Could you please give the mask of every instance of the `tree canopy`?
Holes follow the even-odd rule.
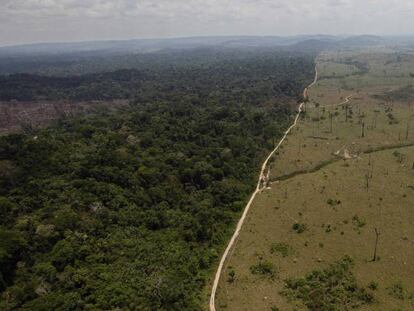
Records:
[[[272,148],[273,138],[279,138],[289,123],[292,104],[298,100],[304,86],[312,80],[314,63],[311,57],[258,53],[237,62],[230,57],[221,57],[207,66],[195,61],[179,68],[159,67],[142,71],[119,71],[85,76],[60,78],[31,75],[18,75],[0,78],[2,99],[12,99],[22,94],[31,100],[41,97],[79,99],[104,96],[130,98],[130,107],[114,112],[103,112],[94,116],[60,120],[56,125],[30,134],[16,134],[0,137],[0,288],[0,309],[5,310],[173,310],[200,310],[201,292],[212,265],[216,261],[249,194],[254,187],[259,166],[266,152]],[[5,80],[12,89],[3,87]]]

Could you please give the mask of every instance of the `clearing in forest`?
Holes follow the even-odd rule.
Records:
[[[414,54],[385,50],[374,52],[354,51],[327,53],[318,58],[319,81],[310,91],[310,99],[300,121],[270,163],[270,188],[263,191],[256,197],[239,237],[224,267],[216,299],[216,310],[254,310],[348,310],[354,308],[361,310],[414,310],[414,304],[414,174],[414,87]]]

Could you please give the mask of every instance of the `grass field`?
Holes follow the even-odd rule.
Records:
[[[414,102],[390,99],[384,100],[379,95],[411,85],[414,81],[414,55],[396,52],[346,52],[323,54],[317,61],[321,79],[310,91],[310,100],[300,122],[271,163],[271,186],[259,195],[254,204],[222,276],[216,306],[218,310],[378,310],[414,310],[414,172]],[[353,95],[348,103],[340,105],[349,95]],[[377,258],[373,260],[377,236]]]

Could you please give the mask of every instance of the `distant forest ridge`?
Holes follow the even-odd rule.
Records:
[[[403,44],[414,47],[414,37],[381,37],[368,35],[347,37],[343,36],[317,35],[305,35],[288,37],[274,36],[234,36],[212,37],[200,37],[161,39],[149,39],[62,43],[45,43],[0,47],[0,75],[19,73],[37,73],[49,75],[74,75],[101,72],[112,70],[138,68],[150,57],[162,57],[166,54],[171,55],[208,49],[236,51],[240,50],[244,51],[248,50],[269,49],[288,52],[310,52],[317,53],[323,50],[330,49],[372,45]]]

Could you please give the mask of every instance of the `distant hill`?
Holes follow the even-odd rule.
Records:
[[[237,46],[264,46],[287,45],[303,40],[299,37],[280,37],[274,36],[270,37],[246,36],[224,36],[222,37],[194,37],[182,38],[160,39],[138,39],[134,40],[102,41],[72,42],[74,43],[63,42],[61,43],[44,43],[14,46],[0,47],[0,56],[18,56],[56,54],[87,53],[95,52],[100,54],[123,53],[143,53],[152,52],[164,49],[185,49],[202,47],[221,46],[228,46],[232,47]]]
[[[181,38],[159,39],[146,39],[124,40],[72,42],[48,43],[43,43],[23,45],[0,47],[0,56],[34,56],[51,54],[94,53],[106,54],[117,53],[144,53],[156,51],[168,48],[181,48],[185,49],[192,48],[212,46],[231,47],[257,47],[284,46],[297,44],[303,42],[341,42],[344,44],[370,44],[380,42],[383,38],[372,36],[360,36],[344,38],[336,36],[324,35],[302,35],[289,37],[277,36],[231,36],[209,37],[193,37]]]
[[[307,40],[301,41],[290,46],[293,49],[298,50],[302,50],[310,52],[316,52],[336,47],[338,45],[338,41],[334,40],[309,39]]]
[[[363,35],[359,36],[356,36],[345,38],[338,43],[342,46],[354,47],[357,46],[363,46],[378,45],[386,43],[386,39],[382,37],[378,36],[368,35]]]
[[[147,63],[147,58],[161,58],[168,53],[174,53],[178,59],[186,56],[184,52],[200,49],[234,50],[247,49],[274,49],[280,51],[290,51],[317,54],[324,50],[341,49],[388,44],[392,45],[403,42],[409,47],[409,43],[414,41],[407,37],[383,37],[367,35],[355,36],[306,35],[298,36],[247,36],[195,37],[182,38],[125,40],[49,43],[44,43],[14,46],[0,47],[0,75],[19,73],[35,73],[47,75],[72,75],[110,71],[133,68],[140,68]]]

